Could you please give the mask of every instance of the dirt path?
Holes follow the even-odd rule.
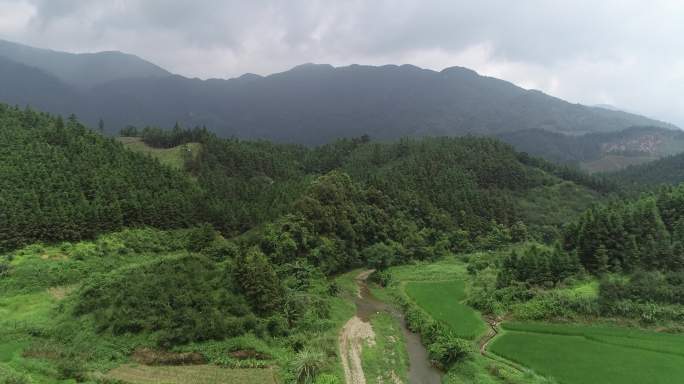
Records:
[[[348,384],[365,384],[366,381],[362,367],[362,361],[361,357],[364,344],[371,347],[375,342],[375,335],[370,323],[362,321],[358,316],[354,316],[346,323],[341,332],[339,338],[339,345],[340,353],[345,374],[345,382]]]
[[[339,350],[345,374],[345,380],[346,384],[365,384],[366,381],[362,367],[362,352],[364,344],[370,346],[374,345],[375,341],[375,334],[368,319],[362,319],[358,316],[354,316],[343,327],[338,338]],[[361,285],[375,270],[366,270],[358,274],[355,279],[357,282],[357,298],[362,299]]]

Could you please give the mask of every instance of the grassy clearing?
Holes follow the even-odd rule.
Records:
[[[181,366],[149,366],[128,364],[119,367],[109,372],[106,377],[110,379],[119,380],[133,384],[227,384],[276,383],[272,369],[227,369],[209,365]]]
[[[390,268],[390,272],[395,280],[403,282],[416,281],[431,281],[462,280],[467,277],[467,272],[465,264],[452,256],[432,263],[419,263],[394,267]]]
[[[444,322],[452,328],[456,333],[460,337],[472,340],[485,332],[486,328],[478,313],[468,306],[460,302],[465,299],[465,285],[463,281],[457,280],[456,281],[434,282],[435,283],[421,282],[411,282],[407,283],[405,289],[410,298],[413,300],[435,320]]]
[[[136,152],[146,153],[159,160],[163,164],[178,169],[183,169],[184,165],[184,152],[189,150],[193,157],[197,155],[201,146],[199,143],[188,143],[188,144],[166,149],[167,148],[153,148],[144,143],[140,137],[121,137],[117,139],[124,144],[129,149]]]
[[[363,368],[368,384],[381,383],[391,383],[395,382],[395,378],[399,378],[403,382],[407,382],[407,374],[409,362],[402,331],[396,318],[386,313],[381,313],[371,318],[371,324],[375,333],[375,344],[371,346],[364,346],[362,354]]]
[[[556,378],[560,383],[574,384],[593,382],[609,384],[617,384],[672,383],[684,377],[684,336],[643,331],[634,329],[614,327],[531,323],[512,323],[505,326],[505,333],[491,344],[490,350],[495,353],[508,359],[524,365],[546,376]]]

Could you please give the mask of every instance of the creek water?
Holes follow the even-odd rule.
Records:
[[[428,352],[421,342],[420,336],[410,331],[407,327],[405,319],[401,313],[391,306],[379,300],[373,296],[369,288],[365,279],[357,279],[357,283],[359,287],[360,295],[356,299],[357,315],[363,322],[369,322],[371,316],[379,312],[385,312],[394,316],[400,323],[404,337],[409,358],[409,370],[408,374],[409,384],[440,384],[442,375],[441,371],[432,366],[430,362]]]

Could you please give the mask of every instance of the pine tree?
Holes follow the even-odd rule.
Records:
[[[255,312],[262,314],[268,314],[280,307],[282,295],[282,286],[270,262],[264,253],[255,246],[238,257],[233,272],[233,279],[238,283],[240,291],[244,294]]]
[[[609,267],[609,258],[607,250],[604,245],[600,245],[597,249],[594,258],[594,271],[600,274],[607,272]]]

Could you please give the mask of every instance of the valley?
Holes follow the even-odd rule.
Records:
[[[213,4],[205,14],[192,16],[196,7],[169,0],[161,11],[153,2],[122,1],[102,9],[97,1],[86,4],[0,1],[0,30],[3,34],[26,17],[27,42],[40,44],[42,34],[55,33],[52,50],[0,40],[0,384],[670,384],[684,381],[684,133],[676,125],[625,110],[659,111],[676,120],[681,103],[666,99],[677,85],[676,59],[646,71],[648,82],[628,75],[653,61],[621,57],[625,42],[661,28],[601,35],[585,25],[562,31],[563,39],[581,35],[583,42],[522,54],[567,25],[550,17],[531,40],[520,3],[496,17],[496,24],[517,20],[505,50],[493,26],[467,12],[449,13],[456,4],[376,4],[395,17],[355,23],[360,13],[374,14],[365,3],[305,6],[292,1],[242,13],[247,3]],[[110,39],[119,32],[132,48],[178,70],[218,74],[217,78],[183,76],[138,56],[114,50]],[[79,20],[61,44],[56,26]],[[448,21],[449,30],[435,35],[431,21]],[[381,63],[413,58],[424,67]],[[602,6],[576,12],[599,18]],[[587,104],[562,99],[530,87],[539,87]],[[573,48],[598,44],[573,59]],[[299,64],[319,57],[335,64]],[[250,38],[237,33],[248,25],[256,31]],[[260,73],[237,76],[248,64]],[[461,35],[460,28],[481,28],[480,33]],[[290,24],[285,21],[299,13],[308,16]],[[129,34],[136,23],[151,27]],[[506,75],[524,86],[491,76]],[[352,64],[359,58],[381,65]]]

